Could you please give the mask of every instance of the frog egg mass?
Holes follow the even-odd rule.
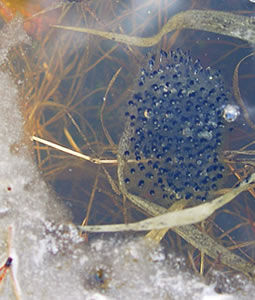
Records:
[[[127,123],[119,145],[118,155],[120,160],[124,161],[123,173],[122,175],[126,190],[130,193],[167,207],[172,203],[181,199],[195,199],[203,201],[211,199],[210,192],[217,189],[224,175],[224,167],[220,160],[220,154],[226,128],[226,124],[235,120],[238,114],[236,106],[231,106],[229,99],[229,94],[224,87],[222,77],[219,71],[214,71],[209,68],[204,69],[198,60],[193,61],[190,55],[178,49],[167,54],[162,49],[159,56],[151,56],[146,65],[141,71],[133,96],[128,101],[128,107],[126,113]]]

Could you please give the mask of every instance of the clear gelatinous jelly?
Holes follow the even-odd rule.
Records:
[[[193,198],[206,201],[211,191],[215,191],[224,174],[224,167],[219,158],[225,130],[226,118],[226,108],[229,103],[229,94],[225,89],[220,72],[211,70],[210,68],[204,69],[198,60],[193,61],[190,54],[177,49],[168,53],[161,51],[159,56],[151,56],[146,66],[142,69],[132,97],[127,101],[128,107],[125,114],[127,120],[126,127],[119,145],[119,157],[125,160],[125,166],[123,170],[123,178],[128,192],[139,196],[167,207],[176,200]],[[233,111],[230,109],[231,117],[228,112],[227,119],[232,118]]]

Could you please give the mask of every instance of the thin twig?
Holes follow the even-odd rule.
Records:
[[[107,129],[104,125],[103,116],[104,109],[106,104],[107,97],[110,90],[117,78],[122,68],[121,66],[116,72],[109,83],[104,96],[103,100],[103,104],[101,108],[100,115],[100,119],[103,130],[106,137],[110,145],[113,147],[115,146],[115,144],[112,139]]]
[[[57,144],[46,140],[35,136],[32,136],[30,140],[35,141],[43,144],[53,148],[57,150],[59,150],[63,152],[71,155],[91,162],[91,163],[98,164],[117,164],[117,160],[111,159],[107,159],[91,158],[91,157],[75,151],[67,148],[63,146]]]

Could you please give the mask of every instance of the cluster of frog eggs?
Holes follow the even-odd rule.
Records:
[[[229,106],[228,93],[223,86],[223,82],[219,72],[203,68],[198,60],[193,62],[190,54],[177,49],[168,53],[161,51],[159,57],[153,56],[149,59],[148,64],[141,72],[135,94],[128,102],[128,108],[125,114],[128,119],[124,136],[125,144],[121,148],[121,155],[125,161],[124,174],[124,180],[127,191],[164,205],[183,198],[188,199],[194,198],[204,201],[208,200],[209,192],[217,189],[220,181],[223,177],[224,167],[220,161],[220,152],[225,128],[224,107]]]

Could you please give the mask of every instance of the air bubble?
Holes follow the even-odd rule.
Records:
[[[230,104],[229,104],[225,106],[223,112],[223,118],[228,122],[233,122],[237,119],[240,114],[240,110],[239,106]]]

